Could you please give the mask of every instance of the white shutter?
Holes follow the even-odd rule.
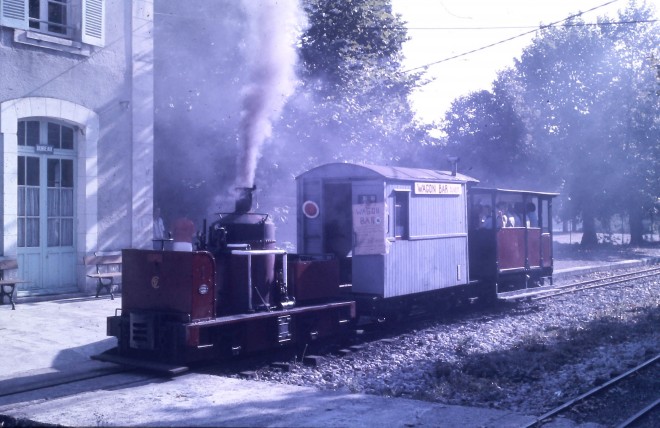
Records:
[[[105,0],[82,0],[82,42],[85,43],[97,46],[104,46],[105,40],[105,27],[104,23],[105,19]]]
[[[28,29],[28,0],[0,0],[0,25],[24,30]]]

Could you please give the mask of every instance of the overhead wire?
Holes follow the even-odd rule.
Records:
[[[539,29],[539,25],[528,25],[526,26],[498,26],[476,27],[411,27],[407,28],[408,31],[429,30],[436,31],[434,30],[443,31],[455,31],[466,30],[470,31],[487,30],[525,29]],[[593,23],[569,23],[558,25],[554,25],[554,27],[571,27],[594,26],[621,25],[633,24],[650,23],[658,22],[657,18],[648,20],[616,21],[609,21]]]
[[[407,73],[422,69],[426,69],[429,67],[456,59],[506,43],[511,41],[531,34],[544,29],[557,26],[562,23],[585,14],[615,3],[620,0],[612,0],[582,12],[570,15],[567,17],[560,20],[543,25],[533,27],[533,29],[489,44],[436,61],[412,68],[402,71]],[[655,22],[658,20],[653,20],[649,22]]]

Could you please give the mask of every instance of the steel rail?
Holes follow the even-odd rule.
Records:
[[[584,400],[604,391],[613,385],[618,383],[626,378],[655,363],[660,360],[660,354],[659,354],[637,366],[618,376],[599,386],[594,388],[571,400],[540,416],[534,421],[529,424],[524,426],[524,428],[540,427],[543,422],[561,413],[565,410]]]
[[[7,388],[7,390],[0,392],[0,398],[9,397],[55,387],[73,384],[86,381],[130,372],[130,369],[118,367],[102,371],[93,370],[83,373],[74,373],[70,374],[62,373],[58,373],[50,375],[46,375],[47,378],[41,381],[32,382],[28,382],[24,385],[12,388]]]
[[[636,271],[615,275],[611,275],[607,277],[595,279],[558,286],[558,288],[561,288],[574,286],[585,285],[606,280],[622,278],[635,275],[652,272],[660,272],[660,266],[652,267],[653,268],[634,270]]]
[[[660,397],[657,400],[635,414],[616,427],[619,428],[626,428],[630,426],[652,412],[654,409],[660,405]]]
[[[656,276],[660,273],[660,268],[654,268],[641,271],[607,277],[603,278],[565,285],[558,287],[558,291],[532,297],[531,300],[540,300],[580,291],[598,288],[628,282],[635,280]]]

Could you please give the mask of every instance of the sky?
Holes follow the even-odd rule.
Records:
[[[583,19],[587,22],[595,22],[598,16],[615,17],[618,10],[626,7],[628,0],[540,0],[392,0],[394,12],[400,14],[407,23],[409,40],[404,46],[404,69],[410,70],[440,61],[464,53],[531,31],[535,27],[555,22],[580,12],[584,12]],[[429,66],[425,77],[435,79],[413,95],[412,102],[419,120],[428,123],[440,120],[454,99],[472,92],[490,88],[499,71],[512,66],[515,58],[519,58],[525,46],[532,42],[535,32],[470,54]]]

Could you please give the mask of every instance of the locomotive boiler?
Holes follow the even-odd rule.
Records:
[[[118,347],[100,358],[110,361],[182,364],[268,350],[291,345],[303,345],[348,333],[358,318],[399,319],[422,307],[426,312],[439,313],[461,300],[491,300],[510,290],[535,287],[552,278],[552,193],[503,189],[478,188],[478,180],[452,171],[339,163],[322,165],[297,176],[297,254],[289,254],[277,247],[274,225],[269,215],[252,211],[252,188],[242,188],[233,212],[219,214],[203,232],[196,252],[126,249],[123,253],[121,312],[108,318],[108,334],[118,338]]]

